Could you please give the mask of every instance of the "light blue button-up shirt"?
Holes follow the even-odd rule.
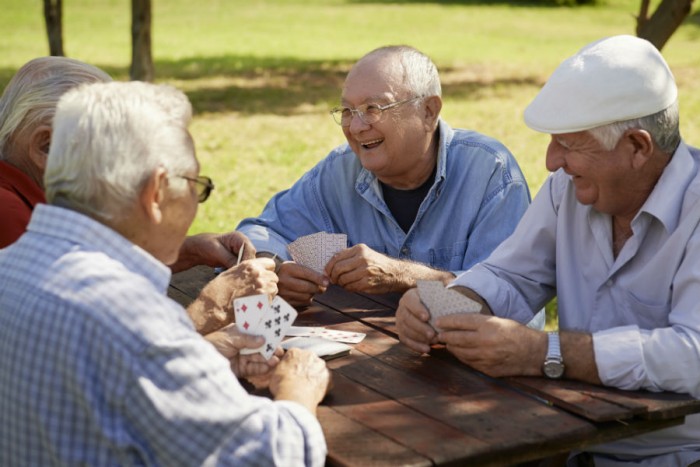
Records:
[[[471,288],[486,300],[495,314],[525,322],[532,317],[532,311],[557,296],[560,329],[592,333],[596,363],[601,381],[606,385],[627,389],[662,390],[700,395],[700,151],[681,144],[648,198],[632,222],[633,234],[615,259],[612,252],[612,218],[578,202],[572,180],[562,169],[550,176],[516,230],[486,261],[457,278],[453,283]],[[700,459],[700,414],[687,417],[684,425],[598,447],[591,451],[620,454],[624,457],[657,456],[640,465],[684,465]]]
[[[280,192],[271,199],[259,217],[244,219],[237,228],[251,239],[258,250],[272,252],[288,260],[287,244],[299,237],[321,231],[347,234],[349,247],[362,242],[374,250],[395,258],[417,261],[435,268],[459,273],[487,257],[496,246],[511,234],[528,205],[530,198],[527,184],[517,162],[505,146],[493,139],[472,131],[451,129],[443,120],[439,122],[439,146],[435,181],[419,208],[416,218],[408,232],[403,231],[392,215],[383,199],[381,187],[376,177],[365,169],[347,144],[338,147],[308,172],[288,190]]]
[[[81,214],[54,206],[38,205],[34,211],[27,231],[16,243],[0,251],[0,466],[84,465],[89,466],[141,465],[168,466],[233,465],[237,466],[284,465],[324,465],[326,446],[321,428],[316,419],[298,403],[250,396],[231,372],[228,361],[196,332],[184,309],[164,295],[171,274],[168,268],[144,251],[105,226]]]

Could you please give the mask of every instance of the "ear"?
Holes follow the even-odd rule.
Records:
[[[163,217],[163,212],[162,207],[165,196],[165,192],[168,183],[167,172],[164,168],[160,167],[151,173],[143,187],[139,196],[139,201],[141,206],[144,211],[146,218],[154,224],[161,224]]]
[[[442,106],[442,99],[438,96],[431,96],[424,99],[424,123],[428,131],[432,132],[436,127],[438,118],[440,114]]]
[[[42,175],[45,171],[52,133],[51,126],[47,125],[40,125],[31,132],[28,149],[28,156],[33,163],[39,170]]]
[[[631,162],[633,169],[640,169],[651,159],[655,152],[655,146],[652,137],[648,131],[640,129],[632,129],[626,131],[623,137],[630,148],[632,152]]]

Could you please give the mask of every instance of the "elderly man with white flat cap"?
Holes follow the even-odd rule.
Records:
[[[523,114],[528,127],[551,135],[545,162],[551,174],[511,237],[501,244],[488,259],[457,277],[450,286],[482,303],[482,313],[448,315],[437,320],[438,334],[427,324],[428,314],[414,288],[405,294],[396,315],[401,341],[415,350],[428,353],[431,344],[441,342],[463,362],[492,376],[527,375],[573,379],[631,390],[669,391],[700,396],[700,151],[684,144],[679,133],[677,91],[672,73],[659,52],[649,42],[632,36],[614,36],[588,45],[560,65]],[[571,453],[568,465],[579,465],[581,458],[593,459],[596,465],[686,466],[700,461],[700,416],[688,416],[684,425],[591,448],[589,453]],[[554,296],[558,297],[559,332],[544,333],[521,325]]]

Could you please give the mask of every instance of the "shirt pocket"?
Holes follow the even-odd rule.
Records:
[[[452,271],[463,270],[462,266],[466,252],[468,242],[465,239],[452,244],[451,246],[440,248],[430,249],[430,267]]]
[[[668,318],[671,307],[670,299],[665,303],[653,303],[647,300],[641,298],[631,290],[624,291],[623,303],[621,305],[624,311],[624,316],[623,321],[627,323],[635,323],[642,329],[646,330],[668,326]]]

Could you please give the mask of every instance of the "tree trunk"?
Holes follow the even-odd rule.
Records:
[[[62,30],[62,0],[44,0],[44,15],[49,43],[50,55],[55,56],[64,56]]]
[[[637,18],[637,26],[636,30],[637,36],[648,40],[660,50],[661,50],[672,35],[691,11],[693,0],[662,0],[650,18],[648,16],[649,0],[642,0],[640,14]]]
[[[132,61],[130,71],[130,80],[153,81],[154,77],[154,68],[151,50],[151,25],[152,21],[151,10],[151,0],[132,0]]]

